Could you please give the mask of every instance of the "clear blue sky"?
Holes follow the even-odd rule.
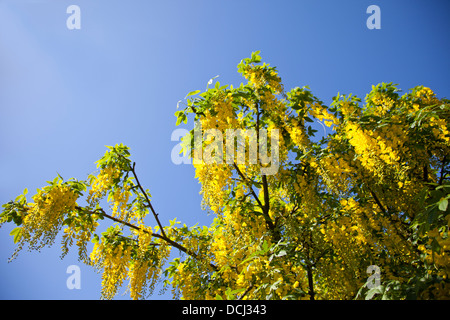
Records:
[[[205,88],[209,79],[217,75],[221,83],[238,85],[243,81],[235,68],[242,58],[249,57],[252,51],[261,50],[262,59],[278,68],[286,89],[307,84],[317,96],[328,105],[335,93],[354,93],[363,98],[374,83],[395,82],[405,91],[417,85],[429,86],[441,97],[450,98],[450,33],[450,1],[388,1],[384,0],[304,1],[263,1],[259,0],[199,1],[26,0],[0,0],[0,203],[5,203],[14,198],[27,187],[31,194],[59,173],[65,178],[75,177],[82,179],[95,170],[94,162],[102,156],[105,150],[104,146],[123,142],[130,147],[142,183],[152,191],[154,205],[164,224],[175,217],[189,225],[208,224],[213,218],[201,210],[200,186],[195,179],[192,166],[173,164],[169,155],[176,143],[170,140],[172,131],[176,129],[174,113],[178,101],[191,91]],[[15,249],[9,233],[13,226],[5,225],[0,229],[0,299],[99,299],[101,276],[77,261],[76,248],[64,260],[60,260],[59,237],[52,248],[44,248],[41,253],[23,251],[15,261],[6,263]],[[367,7],[373,3],[381,8],[381,30],[370,30],[366,27]],[[81,10],[81,30],[69,30],[66,26],[67,6],[77,4]],[[81,267],[81,290],[66,288],[67,267],[73,263]],[[169,294],[158,296],[156,290],[153,299],[170,298]]]

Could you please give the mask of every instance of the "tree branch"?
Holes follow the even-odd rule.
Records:
[[[249,188],[252,195],[255,199],[263,212],[264,214],[265,212],[264,205],[263,205],[254,191],[252,187],[251,182],[241,171],[235,162],[232,164],[238,173],[242,178]]]
[[[444,177],[445,177],[444,173],[445,173],[446,156],[444,156],[442,161],[442,165],[440,174],[439,185],[442,185],[443,183]]]
[[[157,223],[160,228],[161,232],[164,237],[168,239],[168,238],[165,233],[164,229],[158,217],[158,215],[155,211],[147,194],[140,183],[136,173],[135,170],[135,162],[133,162],[133,166],[130,168],[133,175],[139,188],[144,195],[145,198],[147,202],[149,208],[150,208]]]
[[[243,293],[238,299],[239,300],[243,300],[243,299],[249,292],[254,286],[254,285],[252,282],[250,285]]]
[[[77,205],[76,209],[91,214],[97,214],[100,212],[101,215],[113,221],[117,222],[135,230],[142,231],[152,236],[160,239],[166,242],[170,245],[189,255],[198,260],[202,260],[201,259],[198,254],[193,252],[182,245],[172,240],[166,236],[155,233],[152,233],[135,225],[107,214],[102,208],[91,211],[78,206]],[[211,263],[208,264],[216,271],[218,270],[217,266]]]
[[[268,188],[268,184],[266,175],[262,175],[263,188],[264,198],[264,207],[267,214],[269,214],[270,206],[269,192]]]
[[[369,191],[371,194],[373,198],[382,212],[386,215],[387,213],[386,209],[383,206],[376,195],[371,189],[371,188],[368,187]]]

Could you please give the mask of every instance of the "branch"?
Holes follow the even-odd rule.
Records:
[[[152,233],[135,225],[112,216],[107,214],[102,208],[91,211],[78,206],[77,205],[76,209],[81,210],[86,213],[93,214],[97,214],[100,212],[102,216],[136,230],[145,232],[145,233],[149,234],[154,237],[158,238],[166,242],[172,246],[189,255],[198,260],[201,260],[198,254],[193,252],[182,245],[172,240],[166,236],[155,233]],[[216,271],[218,270],[217,266],[211,263],[208,264]]]
[[[268,184],[266,175],[262,175],[263,188],[264,196],[264,206],[267,214],[269,213],[270,207],[269,193],[268,188]]]
[[[424,182],[428,182],[428,165],[425,165],[423,168],[423,180]]]
[[[444,172],[445,173],[446,156],[444,156],[442,162],[441,172],[439,181],[439,185],[442,185],[443,183],[443,181],[445,176]]]
[[[386,209],[383,206],[374,192],[368,187],[369,190],[372,196],[380,209],[383,213],[384,214],[386,215],[387,213]]]
[[[375,193],[369,188],[368,188],[372,196],[379,207],[384,214],[390,220],[398,235],[402,240],[410,244],[417,254],[420,255],[421,253],[418,249],[418,244],[414,244],[414,242],[409,238],[408,231],[401,227],[405,226],[410,227],[408,225],[404,225],[406,224],[394,214],[387,215],[387,211],[386,210],[382,205]],[[396,221],[400,223],[399,228],[400,226],[400,231],[397,226]]]
[[[250,285],[243,293],[238,299],[239,300],[243,300],[243,299],[254,286],[254,285],[252,282]]]
[[[196,115],[200,115],[204,116],[206,115],[202,112],[197,111],[195,107],[194,106],[190,106],[190,107]]]
[[[264,209],[265,207],[261,202],[258,197],[254,191],[252,187],[251,182],[241,171],[235,162],[233,164],[238,173],[242,178],[249,188],[252,195],[255,199],[260,207],[263,211],[263,213],[265,213]]]
[[[136,173],[135,170],[135,162],[133,162],[133,167],[132,165],[131,170],[136,180],[136,182],[139,188],[144,195],[145,198],[148,204],[149,209],[150,208],[157,223],[160,228],[161,232],[164,237],[168,239],[168,238],[165,233],[164,229],[158,217],[158,215],[155,211],[149,199],[147,194],[140,183]]]
[[[151,233],[152,236],[159,238],[170,244],[170,245],[191,256],[200,261],[200,256],[191,251],[180,244],[172,240],[167,236],[161,223],[158,217],[158,215],[155,211],[147,194],[143,188],[138,178],[136,173],[135,168],[136,163],[134,161],[132,166],[130,166],[130,171],[132,172],[135,179],[138,187],[144,195],[147,202],[148,206],[152,212],[155,219],[161,231],[162,235],[157,234],[155,233]],[[134,225],[111,216],[106,214],[102,208],[101,210],[104,216],[114,221],[118,222],[136,230],[140,230],[140,228]],[[210,262],[209,265],[216,271],[218,270],[217,266],[216,266]],[[149,233],[148,231],[144,230],[144,232]],[[119,154],[119,156],[124,157]]]

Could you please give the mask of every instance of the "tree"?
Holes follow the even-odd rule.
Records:
[[[75,242],[80,260],[102,271],[102,298],[111,299],[126,280],[132,299],[142,298],[151,292],[158,279],[164,279],[165,288],[172,288],[175,297],[190,299],[439,299],[450,298],[449,180],[450,116],[449,100],[437,98],[431,89],[419,85],[404,94],[392,83],[382,83],[372,87],[364,101],[353,95],[337,95],[328,107],[305,87],[285,91],[276,68],[262,62],[258,51],[239,63],[238,70],[248,82],[237,87],[216,85],[201,93],[197,90],[188,94],[186,107],[176,112],[177,124],[193,119],[195,126],[183,140],[183,151],[192,157],[203,198],[203,207],[215,215],[212,225],[188,227],[173,219],[167,227],[162,225],[152,205],[150,192],[139,181],[135,162],[131,161],[128,148],[122,144],[111,146],[97,163],[99,172],[83,180],[55,178],[28,201],[25,193],[3,206],[0,223],[13,222],[18,226],[11,232],[18,247],[12,258],[26,245],[33,251],[52,245],[58,232],[62,231],[62,258]],[[333,133],[316,138],[312,122],[322,122]],[[111,226],[101,234],[95,233],[100,220],[111,221]],[[379,285],[366,281],[374,267],[379,271]],[[181,254],[168,263],[172,248],[178,249]],[[155,227],[147,226],[148,215],[155,221]],[[89,241],[94,243],[92,253],[87,250]]]

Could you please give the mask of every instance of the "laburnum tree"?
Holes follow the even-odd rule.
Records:
[[[200,182],[204,208],[215,215],[211,226],[187,226],[174,219],[164,226],[152,205],[150,193],[138,178],[136,165],[130,158],[129,148],[121,144],[111,146],[97,163],[98,171],[84,180],[55,178],[28,200],[25,193],[3,206],[0,223],[13,222],[18,226],[11,232],[18,247],[12,258],[26,245],[32,251],[54,243],[58,233],[62,231],[62,258],[75,243],[79,260],[98,269],[102,274],[102,298],[112,299],[126,282],[132,299],[146,298],[161,279],[176,298],[193,299],[450,299],[450,210],[448,203],[450,196],[450,100],[437,97],[430,88],[418,86],[401,95],[399,90],[392,82],[374,85],[363,101],[354,95],[336,95],[328,107],[305,87],[285,91],[276,68],[262,62],[258,51],[239,63],[238,70],[247,81],[238,87],[217,85],[202,92],[194,91],[187,96],[185,108],[176,112],[177,124],[194,120],[196,125],[183,140],[184,152],[193,157],[196,176]],[[262,129],[269,136],[278,129],[276,173],[268,174],[263,171],[269,164],[258,158],[256,162],[237,161],[237,156],[226,162],[226,129],[254,130],[259,148]],[[213,136],[194,143],[195,128],[201,132],[216,130],[223,133],[221,142]],[[222,156],[223,161],[196,160],[194,153],[200,149],[204,152]],[[315,121],[329,127],[330,134],[318,138],[312,125]],[[248,136],[231,144],[243,147],[249,160],[252,140]],[[379,269],[379,285],[367,282],[369,266]],[[110,227],[100,235],[97,230],[99,223],[109,223]],[[275,142],[267,138],[266,143],[272,146]]]

